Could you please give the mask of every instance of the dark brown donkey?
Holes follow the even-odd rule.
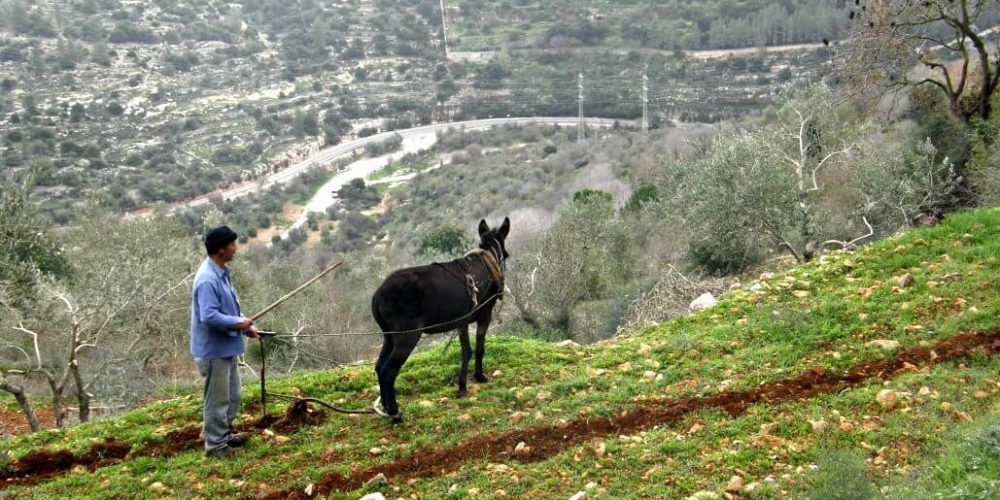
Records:
[[[509,231],[509,219],[505,218],[499,229],[491,229],[484,220],[480,221],[478,229],[480,239],[479,248],[457,260],[398,270],[388,276],[375,292],[372,301],[373,317],[383,332],[384,342],[375,367],[380,389],[380,398],[385,415],[391,417],[395,423],[403,422],[396,400],[395,381],[402,367],[424,333],[433,334],[458,329],[461,346],[461,365],[458,377],[458,396],[465,396],[469,360],[472,354],[468,332],[470,322],[477,323],[474,379],[479,382],[487,382],[482,366],[486,333],[492,318],[493,307],[503,293],[503,272],[508,255],[504,243]],[[376,411],[380,411],[376,400]]]

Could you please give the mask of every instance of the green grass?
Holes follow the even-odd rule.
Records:
[[[457,368],[457,350],[426,349],[412,357],[397,383],[407,424],[395,428],[376,418],[332,416],[324,426],[302,428],[281,445],[256,438],[235,461],[213,462],[194,449],[167,459],[137,458],[90,473],[68,474],[35,486],[3,490],[8,496],[40,498],[150,496],[149,485],[158,481],[170,489],[168,495],[223,496],[252,495],[288,487],[305,487],[333,469],[344,474],[411,454],[422,447],[451,447],[471,436],[498,433],[587,416],[613,416],[652,396],[679,398],[750,388],[818,367],[834,372],[889,355],[882,349],[865,345],[872,340],[896,340],[904,348],[932,343],[967,330],[993,331],[1000,327],[1000,264],[1000,209],[950,215],[942,224],[870,245],[853,254],[837,253],[762,281],[757,292],[747,286],[724,295],[715,308],[641,330],[613,341],[586,347],[571,347],[506,336],[490,336],[486,355],[487,373],[498,372],[472,396],[456,400],[451,379]],[[737,417],[709,409],[685,416],[681,421],[628,436],[607,436],[600,455],[590,441],[541,462],[492,464],[483,459],[466,462],[457,471],[413,481],[402,479],[331,497],[354,498],[376,489],[389,497],[449,498],[498,497],[500,489],[509,497],[568,497],[580,490],[611,498],[682,498],[704,490],[720,495],[735,474],[754,489],[740,493],[745,498],[801,497],[844,498],[836,476],[865,471],[851,491],[903,497],[995,492],[998,467],[996,426],[1000,420],[1000,358],[978,355],[801,401],[755,405]],[[85,450],[93,439],[112,436],[136,446],[160,439],[170,430],[200,423],[200,397],[192,395],[148,406],[115,419],[17,438],[8,443],[16,458],[37,447]],[[378,391],[370,365],[295,375],[268,382],[277,393],[294,391],[357,408],[368,404]],[[899,406],[887,411],[875,399],[884,388],[901,394]],[[893,293],[899,276],[911,273],[915,284]],[[244,400],[257,400],[259,390],[248,380]],[[646,370],[663,376],[656,381],[642,381]],[[814,431],[810,420],[828,424],[824,432]],[[269,411],[280,412],[286,406],[275,402]]]

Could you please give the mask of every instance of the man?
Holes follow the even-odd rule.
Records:
[[[206,455],[212,457],[229,457],[235,453],[234,449],[244,445],[249,437],[244,433],[233,433],[231,426],[240,404],[241,386],[236,357],[246,352],[242,335],[257,339],[257,331],[252,322],[241,315],[238,296],[230,280],[230,269],[225,265],[233,259],[237,249],[237,235],[226,225],[207,231],[204,242],[208,256],[195,275],[192,294],[191,327],[191,351],[204,382],[204,431]]]

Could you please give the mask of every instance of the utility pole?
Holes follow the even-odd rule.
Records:
[[[579,108],[578,115],[578,134],[577,139],[581,144],[584,140],[585,134],[584,136],[585,123],[583,111],[584,87],[584,78],[582,73],[578,73],[578,104]]]
[[[644,68],[642,88],[642,118],[641,129],[643,133],[647,133],[649,129],[648,102],[648,73],[647,75],[648,65]]]
[[[446,13],[444,0],[440,0],[440,4],[442,16],[442,35],[444,44],[446,60],[447,62],[449,54],[449,49],[446,30]]]

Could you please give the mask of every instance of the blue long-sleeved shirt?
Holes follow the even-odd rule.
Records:
[[[241,315],[238,296],[229,278],[229,267],[219,266],[207,257],[195,275],[192,291],[192,301],[190,331],[190,345],[192,356],[199,358],[226,358],[244,353],[245,345],[241,331],[236,329]]]

